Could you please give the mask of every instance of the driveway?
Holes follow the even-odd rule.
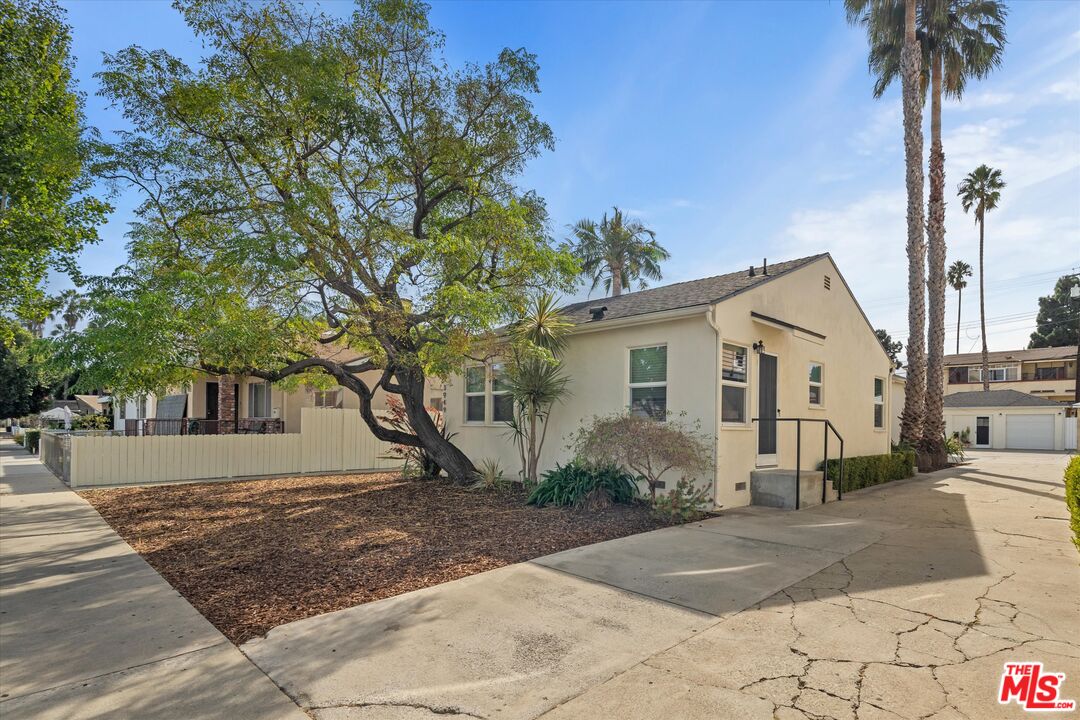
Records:
[[[1080,564],[1069,538],[1061,475],[1066,459],[1062,454],[979,453],[969,465],[848,495],[844,501],[795,513],[746,509],[703,522],[588,546],[354,608],[285,625],[241,646],[242,651],[317,720],[429,718],[434,714],[489,718],[744,718],[983,719],[1024,717],[1022,709],[995,702],[1004,662],[1040,659],[1050,671],[1067,673],[1063,696],[1080,700]]]

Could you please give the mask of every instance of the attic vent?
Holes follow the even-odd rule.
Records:
[[[608,308],[605,306],[598,306],[594,307],[590,307],[588,310],[591,316],[591,320],[595,321],[603,319],[604,315]]]
[[[823,285],[825,290],[831,290],[831,277],[825,274]]]

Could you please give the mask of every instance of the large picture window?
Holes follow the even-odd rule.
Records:
[[[725,423],[734,423],[745,424],[747,416],[746,408],[748,381],[748,347],[724,343],[722,347],[722,407],[721,420]]]
[[[263,383],[253,383],[248,385],[248,417],[255,418],[270,418],[271,387],[270,383]]]
[[[465,378],[465,388],[466,422],[486,422],[486,370],[484,366],[473,366],[466,369]]]
[[[667,345],[631,349],[629,355],[629,386],[630,408],[632,413],[661,421],[665,420],[667,415]]]
[[[882,378],[874,378],[874,428],[879,429],[884,428],[885,407],[884,402],[884,394],[885,380]]]
[[[821,406],[824,404],[823,391],[823,364],[816,362],[811,362],[809,365],[809,404],[812,406]]]

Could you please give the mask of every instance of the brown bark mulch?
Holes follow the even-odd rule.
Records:
[[[562,550],[659,528],[645,506],[615,506],[600,513],[526,506],[521,492],[474,492],[441,481],[404,479],[395,474],[358,474],[94,490],[81,493],[134,549],[231,641],[240,644],[280,624],[380,599]]]

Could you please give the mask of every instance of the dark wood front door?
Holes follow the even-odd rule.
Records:
[[[777,424],[774,419],[778,416],[777,399],[777,356],[761,353],[759,357],[758,388],[758,448],[759,464],[775,464],[777,432]]]
[[[218,402],[219,386],[217,382],[207,382],[205,388],[205,405],[206,409],[205,416],[208,419],[214,420],[218,419]]]

